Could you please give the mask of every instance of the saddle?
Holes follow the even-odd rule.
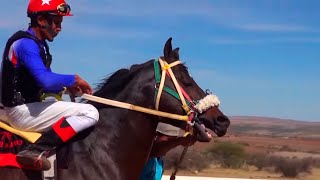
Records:
[[[0,121],[0,167],[14,167],[21,168],[19,164],[16,161],[16,154],[27,147],[30,143],[34,143],[37,139],[41,137],[41,133],[31,132],[27,132],[18,130],[13,128],[5,123]],[[1,119],[3,119],[2,116]]]
[[[43,134],[35,132],[30,132],[18,130],[5,123],[1,121],[2,119],[7,118],[0,115],[0,163],[0,167],[11,167],[22,168],[16,160],[16,154],[23,150],[31,144],[35,143]],[[68,143],[53,151],[48,154],[49,157],[55,154],[57,158],[49,158],[53,161],[56,160],[57,166],[61,169],[68,169],[69,163],[68,156],[70,152],[70,144]],[[93,129],[93,127],[85,130],[73,139],[70,141],[75,141],[83,138],[87,136]]]
[[[28,141],[28,142],[33,143],[38,139],[41,137],[41,133],[33,132],[28,132],[15,129],[8,125],[3,122],[0,121],[0,128],[9,132],[17,135],[23,138]]]

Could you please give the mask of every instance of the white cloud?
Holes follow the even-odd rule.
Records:
[[[256,23],[258,24],[244,24],[236,26],[237,28],[248,31],[260,31],[277,32],[312,32],[316,31],[308,27],[299,25],[281,24],[262,24]]]
[[[229,37],[214,37],[207,39],[207,41],[212,44],[227,45],[249,45],[262,44],[266,44],[273,43],[271,44],[278,43],[320,43],[320,37],[280,37],[264,38],[248,39],[244,39]]]
[[[150,19],[156,23],[170,21],[173,19],[181,17],[181,18],[175,22],[183,24],[182,16],[184,18],[190,17],[195,19],[195,21],[207,21],[208,24],[215,24],[219,26],[247,31],[270,32],[314,32],[314,28],[299,24],[278,23],[281,18],[285,21],[286,17],[279,17],[279,19],[267,19],[261,17],[261,15],[248,7],[239,3],[231,2],[215,2],[202,0],[201,3],[194,1],[140,1],[136,2],[130,1],[117,1],[101,0],[97,1],[89,0],[80,0],[75,2],[69,2],[76,17],[84,18],[87,17],[106,19],[128,18],[128,22],[133,19],[141,22],[142,20]],[[24,21],[22,17],[26,17],[27,1],[18,5],[13,1],[6,0],[6,8],[1,12],[4,14],[14,14],[13,16],[9,16],[0,20],[0,28],[2,29],[16,27],[18,23]],[[100,30],[95,29],[100,33]]]
[[[95,1],[83,0],[74,4],[75,13],[79,13],[81,15],[97,15],[101,18],[121,18],[125,17],[131,19],[141,20],[141,18],[146,19],[154,19],[156,22],[169,21],[176,18],[183,17],[189,17],[194,18],[199,21],[206,21],[210,24],[215,24],[229,28],[248,31],[269,32],[314,32],[314,29],[305,25],[287,23],[287,16],[282,16],[276,19],[269,16],[266,18],[261,14],[248,6],[243,5],[239,3],[229,2],[230,3],[223,2],[201,1],[201,3],[194,1],[174,1],[140,1],[136,2],[130,1]],[[281,23],[282,19],[285,23]]]

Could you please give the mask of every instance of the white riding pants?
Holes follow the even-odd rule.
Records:
[[[70,125],[77,133],[83,130],[96,124],[99,118],[99,113],[97,109],[93,106],[89,104],[61,101],[53,101],[51,102],[37,102],[25,104],[19,106],[11,107],[5,107],[5,110],[8,117],[7,122],[14,128],[25,131],[44,132],[49,128],[56,122],[64,116]]]

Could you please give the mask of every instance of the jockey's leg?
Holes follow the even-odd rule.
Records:
[[[33,127],[28,130],[39,131],[44,131],[42,135],[35,143],[30,146],[25,150],[17,154],[17,160],[20,165],[25,168],[32,169],[46,170],[50,169],[50,162],[40,153],[50,151],[56,147],[61,145],[69,140],[81,131],[94,125],[98,121],[99,115],[97,109],[92,106],[93,105],[68,102],[55,102],[43,109],[37,117],[38,118],[29,118],[31,121],[23,123],[16,123],[16,127],[17,126]],[[31,104],[27,104],[30,114],[34,113],[34,109],[39,105],[32,103]],[[30,115],[25,115],[26,121]],[[61,117],[56,120],[59,115]],[[48,128],[47,126],[51,124]]]

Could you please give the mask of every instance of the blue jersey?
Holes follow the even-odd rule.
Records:
[[[50,69],[45,66],[41,57],[39,47],[35,41],[31,39],[27,38],[23,38],[16,41],[11,45],[10,50],[8,55],[10,60],[16,67],[23,66],[28,70],[35,80],[38,86],[45,92],[56,93],[60,91],[65,87],[69,87],[73,85],[75,81],[74,75],[65,75],[54,73]],[[35,34],[30,28],[26,31],[35,37]],[[44,43],[40,45],[46,51]]]

